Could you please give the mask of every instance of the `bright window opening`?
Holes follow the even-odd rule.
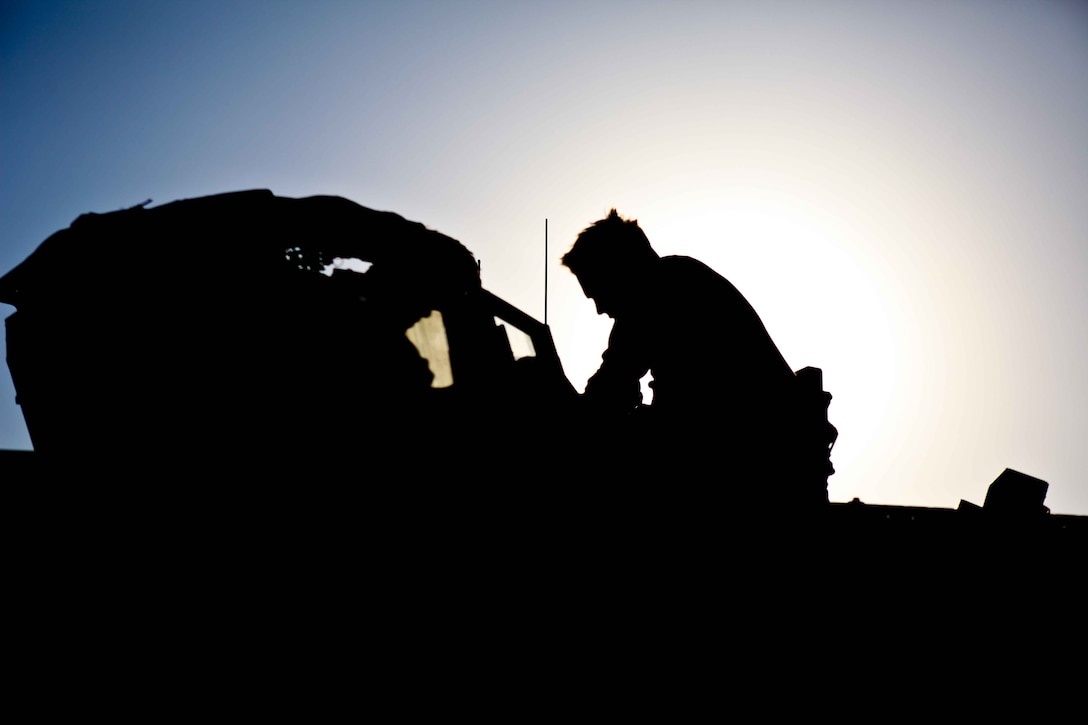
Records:
[[[535,357],[537,353],[529,335],[518,328],[496,317],[495,322],[505,329],[515,361],[516,360],[527,357]]]
[[[433,376],[431,388],[445,388],[453,385],[453,378],[448,341],[442,316],[439,311],[434,310],[427,316],[417,321],[405,334],[419,352],[420,356],[426,359]]]

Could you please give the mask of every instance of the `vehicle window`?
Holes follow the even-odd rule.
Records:
[[[449,346],[441,311],[433,310],[429,315],[417,321],[405,334],[419,352],[420,356],[426,359],[433,376],[431,388],[449,388],[453,383],[452,367],[450,361]]]
[[[514,326],[513,324],[498,317],[495,317],[495,322],[505,330],[515,361],[527,357],[534,357],[537,355],[532,339],[528,333]]]

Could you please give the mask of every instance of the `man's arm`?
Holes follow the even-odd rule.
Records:
[[[587,383],[583,398],[595,409],[603,413],[625,413],[633,410],[642,404],[641,379],[648,371],[648,366],[634,336],[617,322],[610,335],[608,347],[602,355],[602,364]]]

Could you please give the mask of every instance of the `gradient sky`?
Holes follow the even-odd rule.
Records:
[[[659,252],[699,257],[729,278],[750,299],[793,368],[822,367],[839,437],[829,489],[831,500],[955,508],[961,499],[982,504],[988,484],[1007,467],[1044,479],[1052,512],[1088,515],[1088,292],[1088,4],[1073,1],[741,2],[475,1],[325,2],[65,2],[0,2],[0,273],[5,273],[78,215],[247,188],[267,188],[282,196],[333,194],[408,217],[460,240],[481,259],[484,287],[543,320],[547,264],[547,317],[568,375],[579,390],[596,367],[610,328],[558,261],[579,231],[614,208],[638,220]],[[31,447],[6,367],[0,377],[0,449]]]

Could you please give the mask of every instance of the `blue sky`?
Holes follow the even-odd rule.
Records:
[[[831,499],[954,508],[961,499],[982,503],[987,485],[1008,466],[1050,482],[1047,504],[1057,513],[1088,514],[1087,382],[1088,180],[1088,5],[1072,1],[1008,2],[486,2],[52,2],[45,0],[0,5],[0,274],[80,214],[248,188],[268,188],[283,196],[333,194],[405,216],[461,240],[481,260],[485,287],[542,319],[546,263],[549,318],[568,376],[579,389],[597,365],[609,328],[557,261],[578,231],[614,207],[640,222],[660,252],[698,256],[732,280],[752,301],[792,367],[821,366],[839,434]],[[30,447],[6,368],[0,376],[0,448]]]

